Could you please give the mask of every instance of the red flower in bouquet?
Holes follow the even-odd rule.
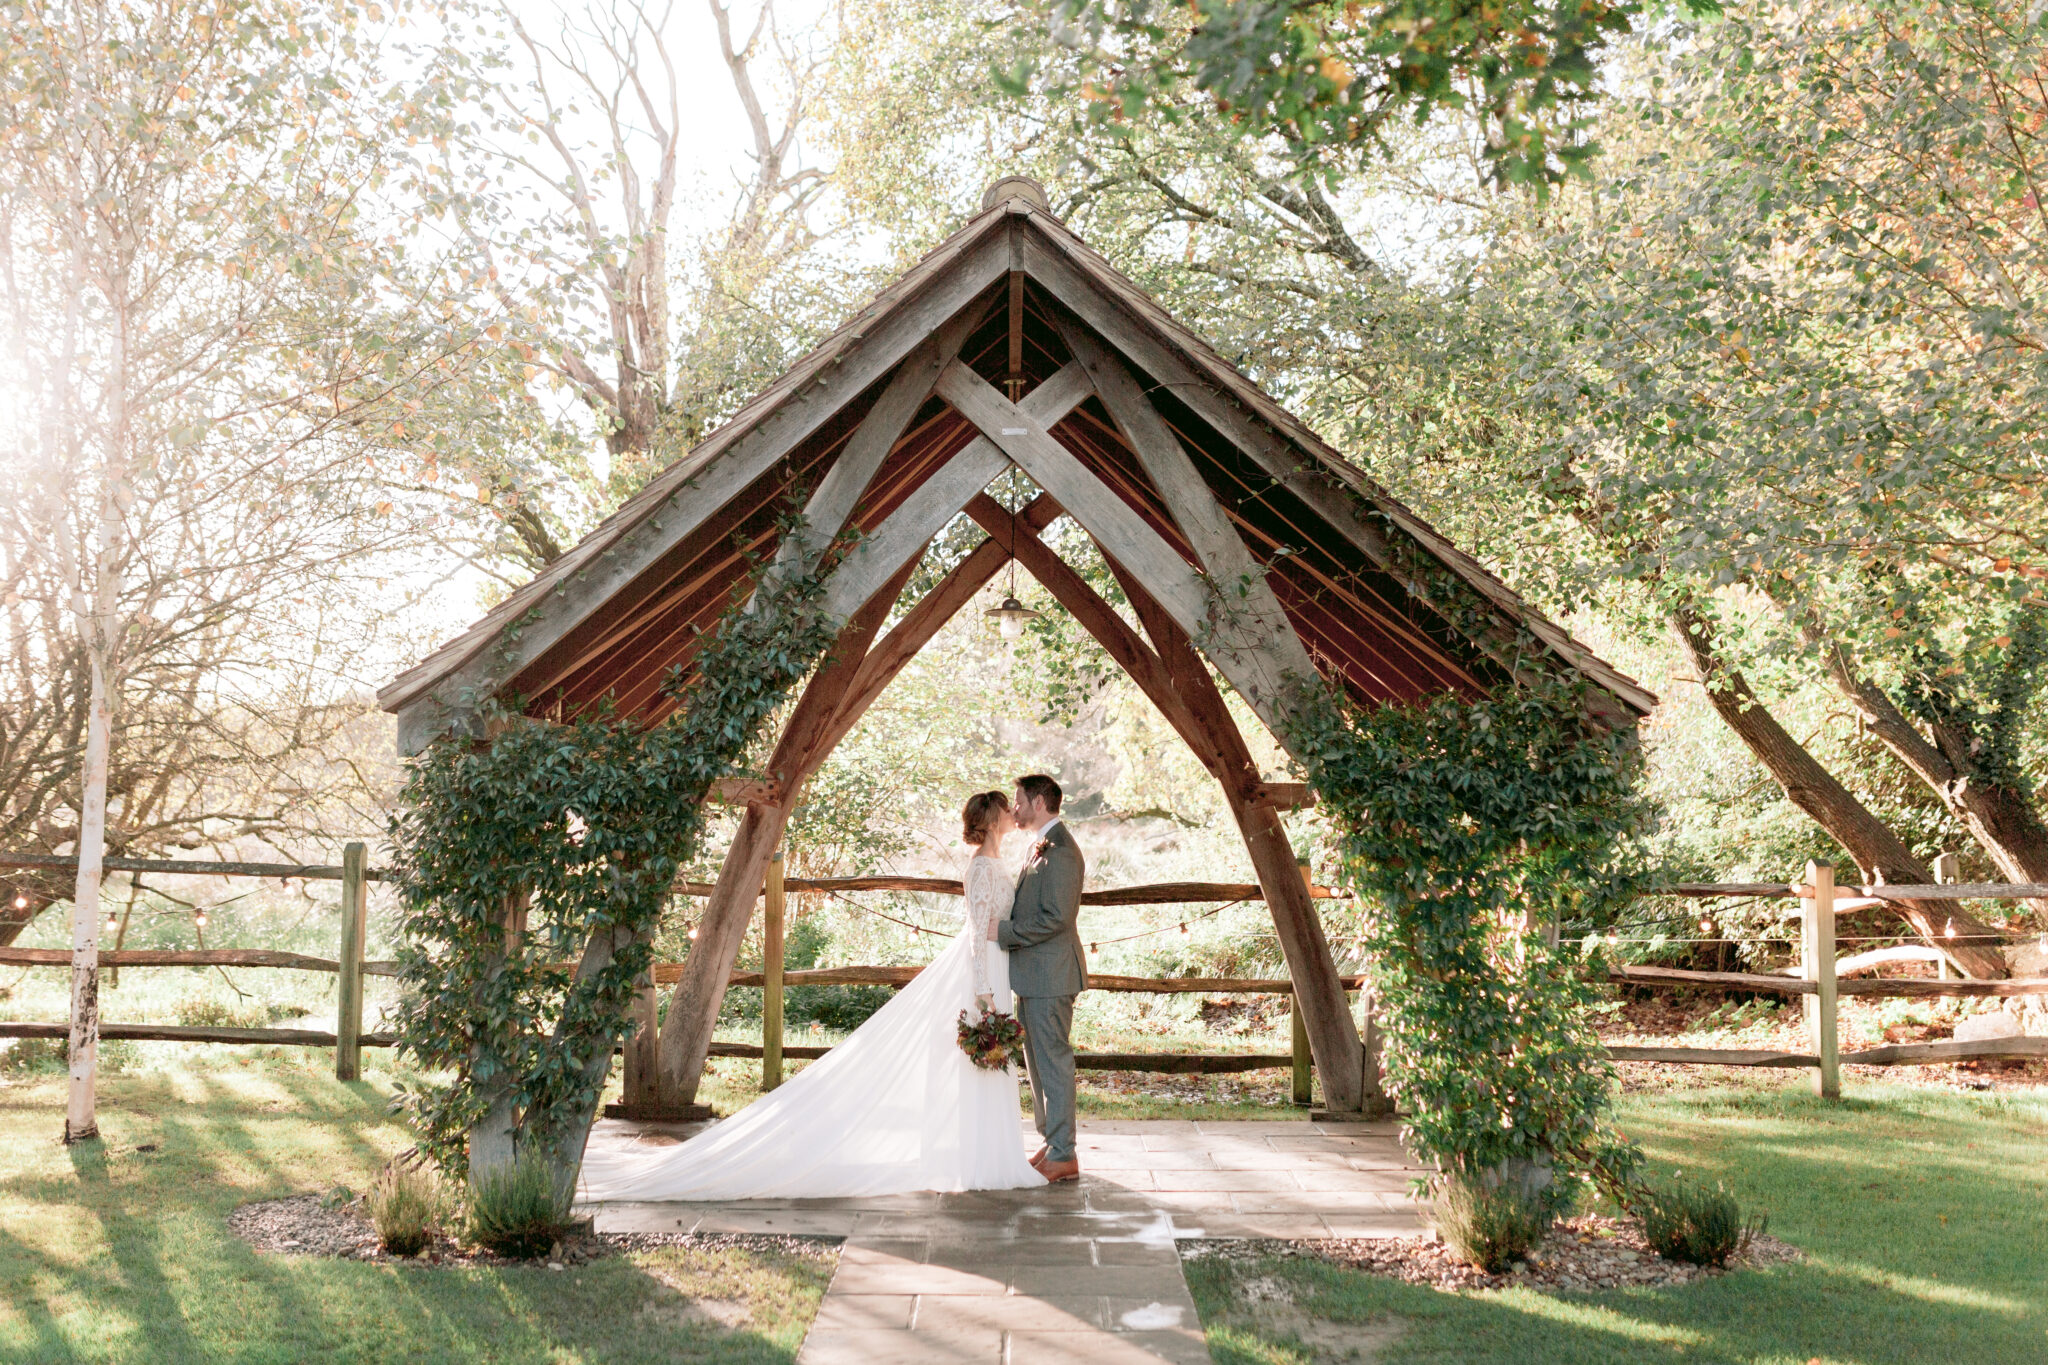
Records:
[[[978,1068],[997,1071],[1008,1065],[1023,1065],[1024,1028],[1013,1015],[993,1010],[983,1013],[978,1021],[970,1018],[970,1012],[963,1009],[959,1014],[957,1037],[960,1048]]]

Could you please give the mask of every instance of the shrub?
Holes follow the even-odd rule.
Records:
[[[524,1151],[513,1162],[479,1174],[472,1174],[469,1187],[468,1233],[470,1240],[497,1254],[516,1259],[531,1259],[546,1253],[568,1228],[569,1199],[557,1190],[554,1166],[542,1155]]]
[[[42,1038],[0,1039],[0,1075],[62,1075],[68,1070],[69,1046],[67,1038]],[[118,1074],[135,1066],[140,1055],[134,1043],[126,1040],[110,1040],[101,1038],[97,1052],[99,1069],[104,1074]]]
[[[1430,1183],[1434,1222],[1446,1245],[1457,1255],[1486,1273],[1498,1273],[1524,1257],[1542,1241],[1562,1208],[1563,1197],[1548,1168],[1531,1163],[1514,1163],[1478,1177],[1440,1176]]]
[[[1640,1184],[1631,1189],[1627,1207],[1639,1220],[1652,1247],[1664,1258],[1703,1266],[1720,1267],[1745,1250],[1753,1238],[1765,1229],[1768,1218],[1761,1213],[1746,1219],[1737,1200],[1720,1186],[1710,1189],[1694,1182],[1678,1181],[1664,1188]]]
[[[784,988],[784,1017],[787,1027],[815,1023],[826,1029],[850,1033],[895,997],[894,989],[880,985],[808,985]],[[784,953],[784,971],[801,971],[817,967],[831,945],[831,934],[816,914],[800,918],[790,927]],[[755,988],[740,988],[727,992],[719,1018],[721,1024],[758,1024],[762,1017],[762,992]]]
[[[383,1250],[393,1255],[415,1256],[427,1249],[439,1229],[442,1197],[438,1180],[430,1170],[395,1160],[384,1168],[365,1196],[369,1212]]]

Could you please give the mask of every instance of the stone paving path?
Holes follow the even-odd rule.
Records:
[[[1078,1140],[1082,1182],[1035,1190],[849,1199],[759,1200],[712,1204],[618,1203],[591,1206],[600,1231],[759,1232],[844,1238],[839,1264],[798,1365],[988,1363],[1209,1362],[1209,1357],[1180,1266],[1177,1240],[1210,1237],[1324,1238],[1415,1235],[1424,1230],[1422,1212],[1406,1194],[1415,1173],[1389,1124],[1318,1125],[1301,1122],[1083,1121]],[[658,1144],[676,1142],[676,1135],[601,1121],[592,1142]],[[1035,1147],[1035,1135],[1020,1130],[1020,1141]]]

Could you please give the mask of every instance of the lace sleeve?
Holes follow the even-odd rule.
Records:
[[[974,990],[977,998],[990,994],[987,954],[992,946],[988,937],[989,927],[999,913],[998,893],[1001,879],[992,875],[993,861],[977,856],[970,860],[965,880],[966,920],[965,931],[969,938]]]

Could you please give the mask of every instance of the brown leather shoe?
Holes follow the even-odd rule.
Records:
[[[1049,1149],[1046,1145],[1042,1145],[1028,1160],[1030,1165],[1035,1169],[1041,1167],[1047,1158]]]
[[[1074,1182],[1080,1179],[1080,1168],[1078,1160],[1059,1161],[1048,1158],[1038,1168],[1049,1184]]]

